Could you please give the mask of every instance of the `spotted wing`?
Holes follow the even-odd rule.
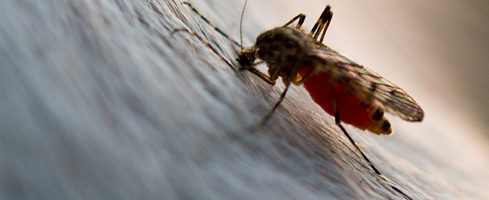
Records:
[[[359,64],[324,45],[323,45],[318,49],[313,50],[312,54],[330,63],[334,63],[337,67],[327,70],[331,73],[331,76],[344,83],[361,99],[368,101],[376,100],[383,105],[386,111],[396,115],[407,121],[423,121],[424,113],[422,109],[414,100],[414,99],[399,87],[379,75],[366,67]]]

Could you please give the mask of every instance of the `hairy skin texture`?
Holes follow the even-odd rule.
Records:
[[[273,88],[248,72],[237,73],[196,38],[186,33],[171,34],[174,29],[187,28],[198,33],[231,62],[235,59],[231,45],[179,1],[140,0],[69,0],[29,1],[1,0],[0,8],[0,199],[121,199],[399,199],[403,198],[383,182],[379,182],[362,158],[334,124],[334,120],[310,99],[306,90],[299,87],[292,87],[286,99],[266,126],[253,133],[247,128],[260,120],[279,98],[281,83]],[[445,122],[434,117],[426,119],[427,125],[413,126],[396,123],[397,133],[388,139],[369,134],[352,127],[346,127],[381,171],[398,184],[415,199],[489,199],[487,195],[485,151],[479,149],[470,133],[453,131]],[[242,1],[195,1],[196,6],[211,19],[221,19],[222,29],[237,32],[238,15]],[[282,18],[267,24],[258,16],[249,14],[244,23],[256,24],[245,38],[255,38],[267,27],[274,27]],[[296,1],[271,5],[249,1],[249,10],[264,8],[270,11],[282,11],[285,4],[295,5]],[[297,13],[285,13],[284,20]]]

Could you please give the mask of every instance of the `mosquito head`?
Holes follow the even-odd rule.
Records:
[[[257,53],[255,46],[251,46],[253,47],[244,48],[239,54],[237,60],[241,66],[246,67],[252,67],[256,59],[256,51]]]

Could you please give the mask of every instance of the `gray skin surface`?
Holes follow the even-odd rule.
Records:
[[[335,125],[334,120],[313,102],[302,87],[292,87],[286,99],[266,126],[253,130],[249,128],[265,115],[278,98],[283,85],[270,86],[248,72],[236,73],[195,37],[184,32],[171,35],[173,29],[184,28],[195,31],[216,48],[223,57],[237,66],[231,44],[214,31],[179,1],[83,0],[79,1],[51,0],[43,2],[6,0],[0,3],[0,199],[403,199],[390,185],[381,181]],[[350,127],[346,128],[376,166],[413,199],[487,199],[487,173],[482,170],[488,162],[480,157],[485,152],[477,136],[460,134],[434,120],[423,126],[403,126],[407,122],[393,120],[398,130],[393,137],[379,137]],[[195,6],[218,24],[224,21],[223,28],[236,31],[242,1],[218,2],[196,2]],[[260,32],[268,28],[252,6],[244,33],[247,45]]]

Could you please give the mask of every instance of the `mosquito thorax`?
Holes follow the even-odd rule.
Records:
[[[257,38],[255,46],[257,50],[257,56],[268,64],[274,66],[279,66],[286,67],[286,65],[295,65],[293,64],[299,62],[305,57],[307,52],[311,50],[315,44],[311,37],[297,29],[289,27],[278,27],[260,34]]]

